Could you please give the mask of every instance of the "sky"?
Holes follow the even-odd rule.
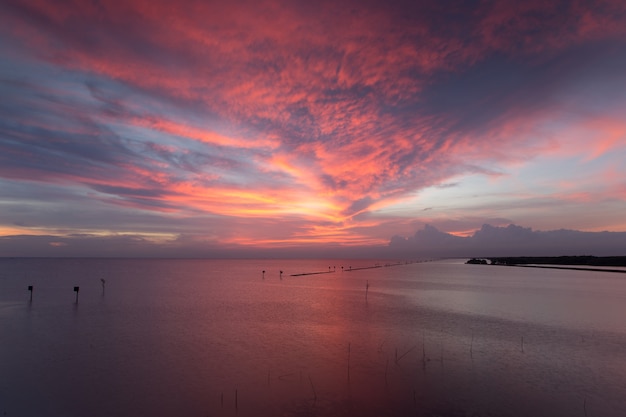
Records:
[[[516,231],[512,225],[531,232],[570,230],[579,238],[626,234],[626,4],[622,0],[572,1],[408,1],[326,0],[176,1],[160,0],[88,1],[2,0],[0,8],[0,256],[308,256],[388,253],[434,231],[469,240],[486,230]]]

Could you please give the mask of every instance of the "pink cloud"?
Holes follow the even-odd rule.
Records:
[[[165,119],[159,119],[152,117],[136,117],[130,122],[134,125],[154,130],[163,133],[177,136],[213,145],[234,147],[243,149],[252,148],[266,148],[270,149],[279,147],[278,141],[270,138],[243,138],[229,137],[210,130],[204,129],[187,124]]]
[[[567,125],[562,104],[547,92],[565,64],[542,68],[554,56],[548,53],[626,32],[615,14],[625,9],[619,2],[604,2],[604,8],[590,10],[579,2],[558,5],[543,1],[483,3],[463,19],[450,19],[447,27],[439,27],[437,4],[421,5],[405,16],[393,6],[323,3],[313,8],[298,2],[186,2],[183,8],[166,1],[131,1],[100,6],[78,1],[65,8],[48,1],[38,1],[14,6],[11,18],[0,18],[11,38],[20,43],[30,60],[41,60],[80,79],[92,77],[113,82],[124,93],[112,101],[122,109],[113,115],[94,108],[82,109],[84,96],[59,88],[37,91],[66,100],[36,105],[47,116],[30,119],[26,112],[15,120],[26,127],[99,140],[104,134],[99,124],[122,127],[124,140],[146,143],[152,152],[101,164],[84,164],[89,169],[45,172],[35,163],[15,168],[2,175],[89,186],[101,200],[116,205],[178,215],[192,210],[222,216],[264,219],[274,216],[291,216],[313,224],[283,239],[353,242],[380,241],[349,223],[365,214],[391,206],[422,189],[470,172],[497,177],[507,165],[523,163],[534,155],[584,154],[592,160],[624,147],[626,125],[616,117],[586,115]],[[503,55],[507,60],[526,65],[538,80],[510,79],[497,72],[494,80],[481,78],[481,73],[463,78],[474,69],[489,69],[490,60]],[[184,154],[187,141],[196,150],[239,161],[238,171],[208,159],[190,169],[176,166],[173,155]],[[588,203],[586,191],[570,190],[563,198]],[[371,217],[358,225],[371,231],[385,222]],[[546,133],[545,125],[554,120],[565,123],[553,136]],[[471,82],[502,82],[504,93],[493,87],[481,89]],[[12,156],[25,162],[32,156],[16,147],[10,150]],[[457,81],[448,91],[435,89],[448,80]],[[15,135],[25,140],[37,140],[25,130]],[[147,134],[149,140],[132,136],[137,130]],[[464,224],[456,233],[469,231]],[[283,236],[267,240],[278,243]],[[121,172],[107,172],[113,166]]]

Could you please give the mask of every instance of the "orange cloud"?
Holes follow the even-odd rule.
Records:
[[[416,3],[408,12],[394,4],[341,3],[323,2],[313,8],[294,1],[222,2],[187,1],[183,6],[160,0],[97,4],[76,1],[66,7],[44,0],[11,5],[1,32],[21,47],[11,51],[11,57],[51,66],[66,77],[52,86],[32,86],[32,96],[15,98],[23,112],[10,119],[17,124],[6,152],[23,163],[4,172],[4,176],[90,188],[89,195],[105,203],[181,217],[197,214],[244,219],[295,218],[307,225],[293,228],[289,236],[270,238],[266,242],[338,241],[353,244],[381,242],[361,230],[374,230],[383,222],[363,215],[393,206],[420,190],[466,173],[498,176],[507,165],[524,163],[536,155],[584,155],[588,162],[624,148],[626,125],[614,114],[577,114],[573,121],[567,118],[568,108],[543,90],[567,64],[547,65],[553,56],[545,51],[562,51],[582,43],[625,32],[623,23],[611,13],[625,10],[619,2],[603,2],[604,8],[588,10],[581,1],[559,6],[543,1],[482,3],[464,15],[466,5],[455,4],[467,19],[445,18],[448,5]],[[111,158],[99,160],[87,147],[89,143],[110,143]],[[567,189],[562,198],[589,203],[587,191]],[[24,144],[35,146],[42,137],[46,146],[35,159]],[[511,73],[512,63],[527,66],[528,73]],[[487,73],[493,61],[506,69]],[[189,164],[185,158],[191,154],[203,155]]]

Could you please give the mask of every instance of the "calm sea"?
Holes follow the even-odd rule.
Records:
[[[609,417],[626,416],[626,274],[463,264],[464,259],[385,266],[390,262],[357,260],[143,260],[113,259],[0,259],[0,413],[5,416],[368,416],[554,416]],[[291,275],[323,271],[314,275]]]

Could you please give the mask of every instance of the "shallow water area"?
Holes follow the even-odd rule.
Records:
[[[462,260],[399,264],[393,261],[355,260],[164,260],[126,259],[1,259],[0,270],[0,411],[8,416],[169,416],[409,416],[623,416],[626,400],[626,275],[603,272],[538,269],[464,264]],[[28,285],[33,285],[33,299],[30,303]],[[77,303],[73,286],[80,286]]]

